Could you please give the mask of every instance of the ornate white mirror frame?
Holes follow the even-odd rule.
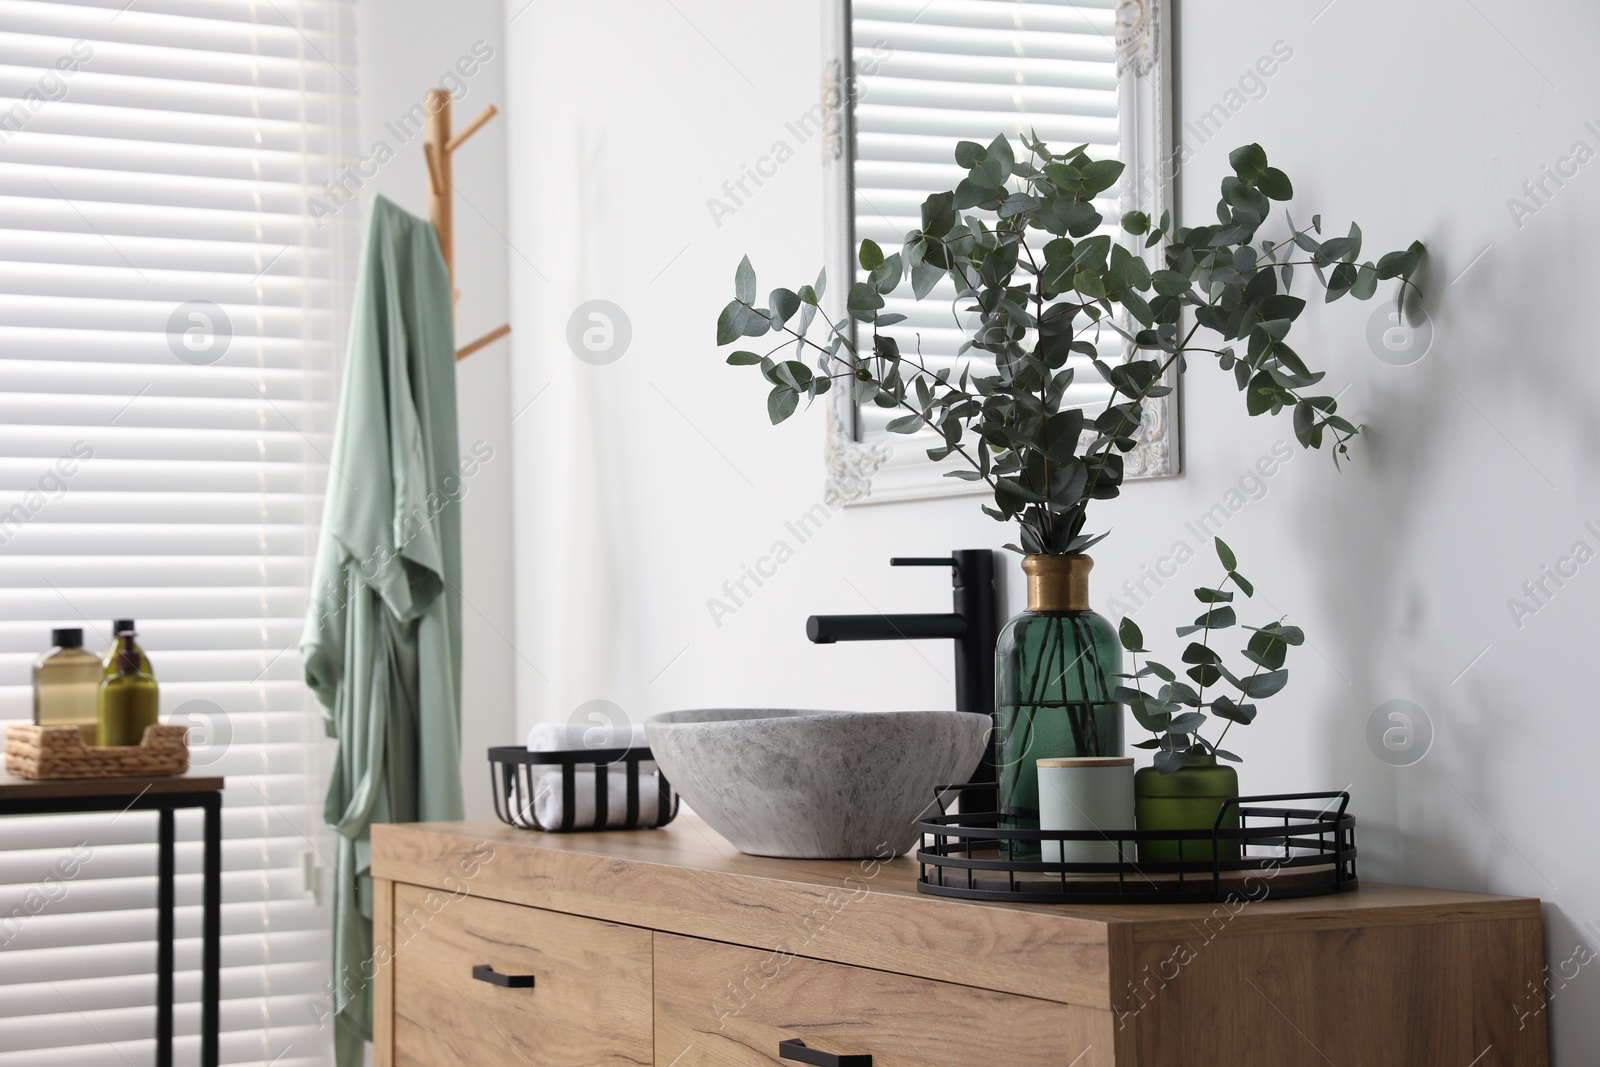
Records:
[[[1166,0],[1116,0],[1114,41],[1118,87],[1117,115],[1122,158],[1127,165],[1121,182],[1119,211],[1142,210],[1155,220],[1171,205],[1175,162],[1171,139],[1170,32],[1164,17]],[[855,100],[851,0],[828,0],[825,27],[825,51],[821,93],[826,121],[824,143],[829,314],[844,320],[843,299],[855,274]],[[988,492],[986,485],[943,476],[955,464],[929,462],[922,448],[909,444],[898,448],[881,438],[863,441],[858,410],[848,389],[832,390],[825,454],[828,490],[850,504],[928,498]],[[1124,456],[1126,480],[1174,476],[1181,470],[1178,376],[1169,371],[1170,395],[1146,401],[1137,448]],[[1129,238],[1129,247],[1157,267],[1163,248],[1144,249],[1142,240]]]

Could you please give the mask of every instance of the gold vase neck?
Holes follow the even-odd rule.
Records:
[[[1032,612],[1089,610],[1088,587],[1088,576],[1094,561],[1084,554],[1052,555],[1027,555],[1021,563],[1027,578],[1027,610]]]

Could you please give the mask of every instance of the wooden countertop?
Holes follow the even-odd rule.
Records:
[[[126,777],[36,780],[21,778],[0,772],[0,800],[27,799],[54,799],[78,797],[105,797],[134,796],[146,793],[181,793],[219,791],[224,788],[224,777],[187,774],[152,777],[130,776]]]
[[[1539,900],[1365,882],[1357,891],[1327,896],[1220,904],[1073,905],[967,902],[920,893],[916,888],[918,864],[910,856],[879,862],[786,860],[743,855],[696,817],[685,814],[660,831],[547,834],[489,822],[376,825],[372,831],[373,876],[439,889],[442,893],[475,895],[690,936],[808,955],[819,930],[826,929],[828,958],[846,963],[948,979],[953,960],[959,960],[967,983],[1072,1003],[1110,1005],[1107,966],[1112,941],[1125,945],[1199,937],[1219,923],[1240,934],[1541,918]]]
[[[687,813],[662,830],[558,834],[524,830],[489,821],[451,822],[373,826],[373,862],[376,875],[405,881],[386,867],[391,859],[400,859],[398,843],[415,835],[435,835],[486,842],[527,862],[539,853],[580,864],[661,866],[705,874],[803,886],[853,889],[860,883],[870,892],[919,901],[1059,917],[1116,925],[1195,920],[1212,914],[1215,904],[1141,904],[1119,905],[1034,904],[953,901],[917,891],[918,865],[910,854],[889,861],[797,860],[751,856],[740,852],[697,817]],[[1251,922],[1273,921],[1272,917],[1324,915],[1346,917],[1332,925],[1404,920],[1407,909],[1426,908],[1435,917],[1477,918],[1487,911],[1504,918],[1509,910],[1538,918],[1538,899],[1364,882],[1359,890],[1343,894],[1261,901]]]

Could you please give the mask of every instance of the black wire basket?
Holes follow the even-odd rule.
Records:
[[[501,821],[520,828],[562,832],[661,828],[677,816],[680,800],[659,768],[655,771],[655,819],[642,821],[642,777],[639,764],[655,759],[648,747],[539,752],[516,746],[499,746],[488,749],[496,812]],[[535,816],[535,799],[541,776],[557,766],[561,769],[562,817],[559,825],[545,827]],[[578,774],[585,771],[593,773],[594,817],[580,825],[576,819]],[[621,796],[611,797],[610,774],[617,764],[624,765],[625,788]],[[619,825],[609,825],[613,805],[621,805],[626,816]]]
[[[1349,793],[1344,791],[1240,796],[1225,800],[1211,829],[1148,829],[1061,831],[1002,828],[997,812],[948,814],[946,799],[968,788],[994,790],[994,783],[936,788],[941,814],[917,823],[925,838],[917,854],[920,892],[970,900],[1089,904],[1200,903],[1323,895],[1356,890],[1355,816],[1348,814]],[[1114,842],[1117,861],[1046,860],[1023,854],[1038,852],[1043,842]],[[1137,859],[1139,842],[1175,843],[1177,861],[1142,862]],[[1236,809],[1238,826],[1225,825]],[[1300,805],[1322,800],[1321,808]]]

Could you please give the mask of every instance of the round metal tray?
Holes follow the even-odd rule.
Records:
[[[968,788],[993,791],[993,783],[939,788],[940,815],[918,822],[925,841],[917,853],[920,892],[963,899],[1036,903],[1118,904],[1199,903],[1322,895],[1357,889],[1355,818],[1346,812],[1350,795],[1344,791],[1232,797],[1224,802],[1212,829],[1054,831],[1002,828],[998,812],[946,814],[945,799]],[[1092,841],[1116,843],[1119,860],[1099,863],[1049,861],[1024,856],[1048,841]],[[1138,845],[1147,841],[1178,842],[1179,861],[1139,862]],[[1239,828],[1224,828],[1229,810],[1238,809]],[[1239,857],[1222,858],[1236,841]],[[1300,806],[1309,801],[1325,801],[1321,808]],[[1196,859],[1181,858],[1191,847]]]

